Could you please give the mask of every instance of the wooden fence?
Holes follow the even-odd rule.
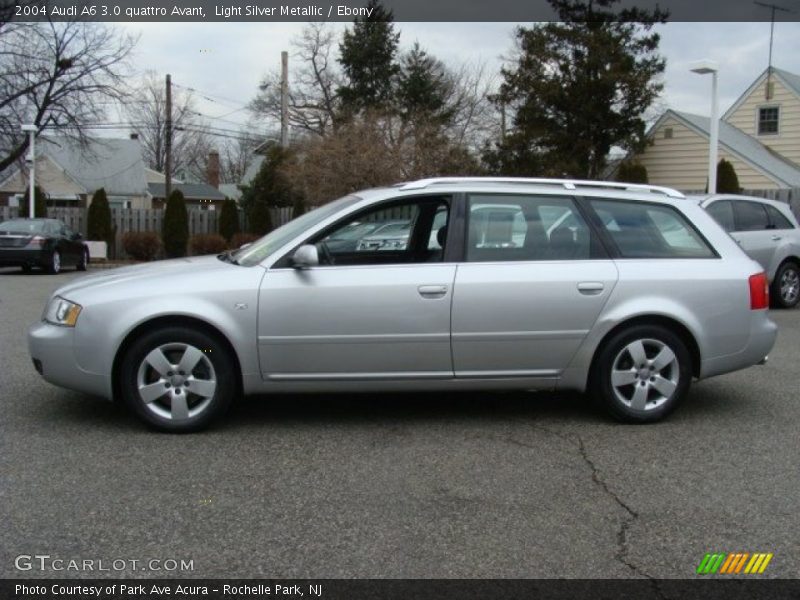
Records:
[[[164,210],[160,209],[133,209],[111,208],[112,224],[116,229],[115,247],[109,256],[122,257],[121,237],[124,233],[131,232],[153,231],[160,234],[162,230]],[[67,207],[47,207],[47,217],[61,220],[72,230],[87,236],[87,209]],[[208,211],[188,209],[190,235],[218,233],[220,211]],[[292,219],[293,207],[271,208],[273,226],[278,227]],[[17,217],[20,211],[17,207],[0,206],[0,221]],[[247,231],[247,222],[243,212],[239,211],[240,230]]]

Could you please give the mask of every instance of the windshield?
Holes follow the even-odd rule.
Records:
[[[324,205],[297,218],[274,230],[245,248],[240,250],[233,255],[234,260],[239,264],[245,266],[252,266],[258,264],[273,253],[305,231],[310,229],[327,218],[361,199],[353,194]]]
[[[44,231],[45,221],[41,220],[33,220],[15,219],[0,223],[0,232],[9,233],[40,233]]]

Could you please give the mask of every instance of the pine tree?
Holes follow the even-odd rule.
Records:
[[[47,198],[43,190],[39,186],[35,186],[34,191],[34,218],[47,218],[47,211],[46,202]],[[19,207],[19,216],[26,219],[29,215],[29,188],[25,193]]]
[[[652,11],[635,8],[614,11],[609,8],[621,0],[549,0],[559,17],[559,21],[518,28],[516,34],[520,51],[516,64],[502,70],[504,80],[495,102],[507,106],[513,116],[511,133],[493,151],[487,162],[499,162],[501,171],[505,170],[504,160],[506,146],[515,149],[516,157],[530,156],[540,159],[531,161],[531,168],[543,166],[542,175],[598,178],[604,170],[610,149],[614,146],[637,151],[644,143],[646,125],[642,115],[658,96],[664,86],[657,78],[664,70],[666,61],[657,53],[660,37],[651,30],[655,24],[665,22],[667,14],[657,8]],[[514,163],[514,170],[526,170],[520,164]]]
[[[717,168],[717,193],[730,193],[737,194],[741,193],[741,189],[736,172],[732,163],[723,158],[719,162]]]
[[[238,209],[234,200],[226,199],[222,205],[219,220],[219,234],[223,236],[229,243],[233,236],[240,231]]]
[[[89,240],[101,241],[105,241],[110,249],[113,243],[114,233],[112,222],[111,212],[106,193],[104,188],[100,188],[94,194],[88,210],[87,219],[87,236]]]
[[[410,119],[419,118],[429,121],[437,121],[444,123],[452,118],[452,110],[448,110],[446,106],[448,92],[450,85],[444,65],[429,54],[416,43],[413,47],[401,60],[397,86],[396,97],[398,108],[403,115]]]
[[[347,82],[337,90],[346,111],[355,112],[365,109],[383,109],[391,105],[393,85],[399,71],[396,56],[400,33],[395,31],[392,12],[384,8],[378,0],[371,0],[366,7],[373,9],[369,17],[356,17],[352,29],[346,29],[339,47],[340,51],[340,62]]]
[[[262,235],[272,230],[272,223],[269,209],[273,207],[293,207],[298,200],[302,200],[302,196],[293,186],[284,169],[293,158],[292,151],[276,145],[269,148],[257,174],[250,185],[244,190],[240,203],[248,218],[250,233]]]
[[[164,213],[162,235],[165,253],[168,258],[175,258],[182,257],[186,255],[189,236],[188,225],[188,216],[184,196],[178,189],[172,191],[168,199]]]

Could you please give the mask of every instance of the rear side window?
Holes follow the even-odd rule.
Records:
[[[753,231],[766,230],[769,224],[767,214],[764,205],[755,202],[737,201],[734,206],[738,231]]]
[[[733,207],[730,201],[717,201],[708,206],[707,211],[724,229],[727,233],[735,230],[735,222],[734,218]]]
[[[771,227],[775,229],[792,229],[794,228],[790,221],[777,209],[774,207],[769,205],[765,205],[771,223]]]
[[[590,203],[603,225],[617,247],[622,258],[715,258],[716,254],[683,215],[673,207],[655,204],[608,200],[595,200]]]
[[[476,195],[469,196],[467,248],[466,260],[471,262],[496,261],[582,260],[593,257],[590,229],[575,207],[572,199],[563,197],[512,195]]]

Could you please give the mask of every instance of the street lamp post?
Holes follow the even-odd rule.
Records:
[[[719,128],[718,105],[718,75],[719,65],[714,61],[706,59],[692,63],[691,68],[692,72],[703,75],[712,74],[712,94],[711,105],[710,128],[709,163],[708,168],[708,193],[712,194],[716,193],[717,183],[717,170],[718,150]]]
[[[33,219],[35,216],[35,135],[38,129],[36,125],[32,124],[24,124],[21,128],[23,132],[27,132],[29,135],[29,153],[26,159],[28,163],[29,167],[29,218]]]

